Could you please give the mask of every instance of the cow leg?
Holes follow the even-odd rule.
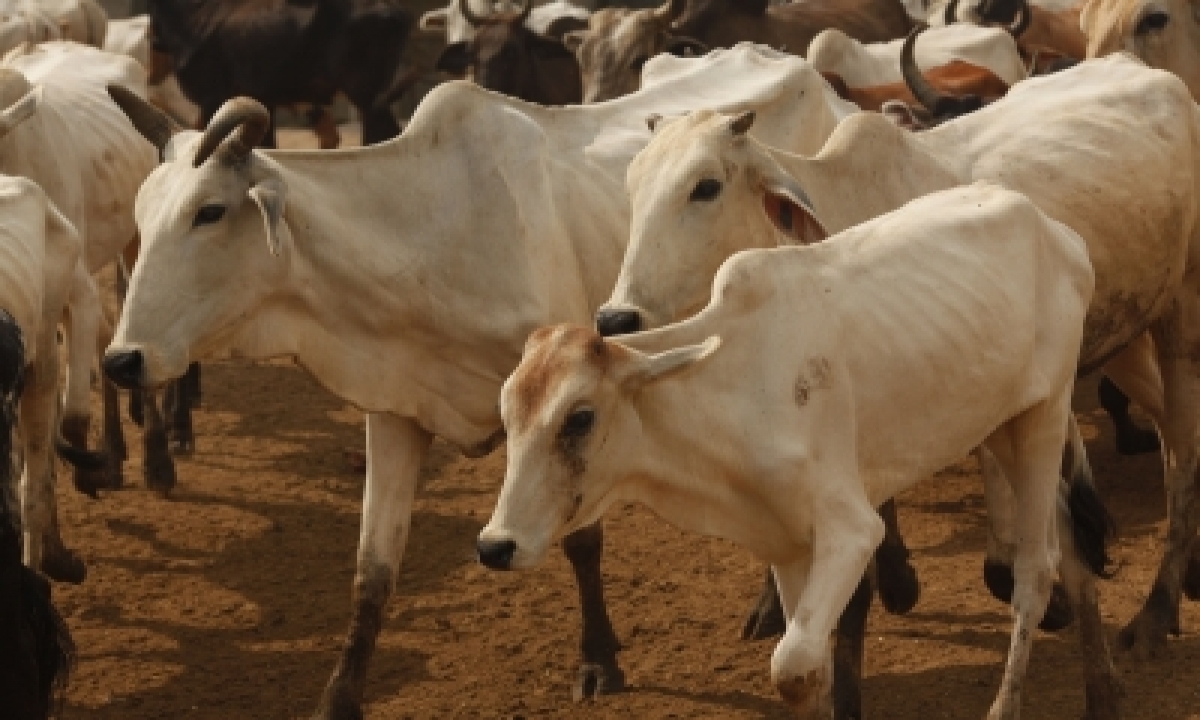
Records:
[[[356,720],[361,719],[367,667],[382,625],[384,607],[394,587],[408,533],[414,493],[421,464],[433,437],[411,420],[372,412],[367,415],[367,472],[356,574],[353,591],[354,610],[350,627],[339,661],[325,689],[314,716],[318,720]]]
[[[193,392],[193,388],[198,386],[199,363],[191,363],[184,375],[167,385],[165,407],[170,420],[169,436],[172,454],[184,456],[194,453],[194,438],[192,422],[192,410],[195,403]]]
[[[175,487],[177,480],[175,464],[168,448],[167,427],[159,408],[158,391],[142,389],[144,421],[143,431],[144,465],[143,471],[146,487],[159,491],[165,497]]]
[[[772,680],[780,695],[803,717],[829,717],[832,713],[833,656],[830,645],[830,638],[840,617],[861,584],[874,550],[883,539],[883,523],[876,510],[861,492],[861,486],[850,470],[850,483],[833,483],[827,497],[815,497],[811,517],[815,518],[811,553],[789,565],[774,565],[776,577],[789,626],[772,656],[771,665]]]
[[[1050,399],[1011,420],[989,439],[986,444],[998,461],[1013,490],[1016,543],[1013,566],[1015,579],[1012,600],[1014,623],[1006,667],[999,692],[988,714],[988,720],[1016,720],[1020,715],[1022,689],[1032,645],[1032,629],[1041,619],[1049,603],[1058,565],[1057,531],[1055,527],[1059,485],[1058,470],[1066,437],[1065,422],[1069,414],[1069,385],[1059,397]]]
[[[91,413],[90,381],[101,331],[103,313],[95,279],[78,263],[72,281],[66,327],[67,367],[64,392],[64,407],[61,427],[63,439],[77,448],[87,450]],[[78,491],[95,498],[99,490],[119,487],[120,462],[110,456],[102,469],[72,468],[74,484]]]
[[[885,533],[883,541],[875,553],[876,580],[881,601],[890,614],[904,614],[910,611],[918,601],[920,588],[916,570],[909,562],[910,553],[899,530],[895,501],[891,499],[881,505],[879,511],[885,526]]]
[[[861,695],[862,666],[864,653],[866,623],[873,597],[869,571],[861,580],[839,620],[835,640],[833,674],[833,720],[862,720]]]
[[[1130,400],[1107,376],[1103,376],[1100,381],[1098,391],[1100,404],[1109,416],[1113,424],[1116,437],[1116,445],[1119,453],[1125,455],[1134,455],[1155,452],[1160,448],[1157,432],[1142,428],[1134,422],[1129,412]]]
[[[102,428],[101,444],[110,464],[109,489],[120,489],[123,485],[123,463],[128,457],[120,416],[120,402],[118,389],[101,372]],[[112,338],[113,329],[110,321],[106,315],[102,313],[100,331],[97,341],[98,354],[102,354]],[[117,275],[117,288],[119,297],[122,301],[124,296],[123,276],[120,270]]]
[[[781,603],[773,571],[768,566],[762,591],[755,605],[743,626],[742,638],[746,640],[758,640],[781,635],[786,629],[786,620],[784,610]]]
[[[573,699],[578,702],[603,694],[617,693],[624,688],[624,675],[617,661],[620,644],[607,612],[603,591],[603,581],[600,565],[603,548],[603,525],[598,522],[563,538],[563,550],[570,562],[575,575],[580,598],[582,617],[581,664],[576,682],[572,690]]]

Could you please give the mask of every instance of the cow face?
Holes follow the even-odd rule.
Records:
[[[1080,27],[1088,39],[1087,58],[1099,57],[1123,50],[1132,53],[1152,67],[1170,71],[1180,76],[1187,84],[1194,98],[1200,98],[1200,0],[1091,0],[1080,15]]]
[[[647,385],[708,357],[720,343],[715,337],[702,344],[649,355],[603,339],[593,331],[572,325],[538,329],[527,341],[520,364],[501,389],[501,412],[508,441],[508,460],[505,479],[493,516],[478,538],[480,562],[494,569],[520,569],[537,565],[557,538],[597,521],[615,500],[620,499],[625,479],[637,477],[639,464],[640,420],[630,400]]]
[[[123,311],[113,340],[105,355],[104,368],[111,380],[122,387],[153,387],[181,375],[190,363],[236,335],[286,276],[290,233],[283,217],[287,189],[274,163],[251,150],[269,123],[265,110],[256,102],[241,97],[224,105],[204,132],[154,133],[145,118],[158,111],[148,105],[134,108],[148,114],[134,124],[162,149],[164,161],[143,183],[135,203],[135,216],[142,244]],[[129,103],[140,102],[125,97],[122,107],[130,114]]]
[[[703,55],[708,49],[696,40],[672,35],[668,32],[671,15],[668,9],[646,10],[631,10],[624,8],[608,8],[591,14],[588,29],[566,33],[563,42],[578,60],[583,80],[583,103],[591,103],[613,99],[636,91],[640,88],[642,66],[652,57],[662,52],[668,52],[682,57]]]
[[[632,212],[631,236],[613,294],[597,315],[597,328],[605,335],[616,335],[665,324],[695,313],[707,303],[712,282],[720,265],[738,250],[777,246],[783,242],[808,243],[825,238],[805,194],[746,133],[754,119],[752,112],[735,117],[704,110],[675,121],[659,125],[650,144],[634,158],[626,177]]]

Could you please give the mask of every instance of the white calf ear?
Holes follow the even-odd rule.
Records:
[[[0,113],[0,137],[4,136],[14,128],[34,114],[41,100],[41,90],[40,86],[32,89],[14,103]]]
[[[267,234],[268,244],[272,255],[278,256],[281,251],[281,234],[286,231],[286,227],[280,228],[284,209],[286,192],[282,183],[274,180],[266,180],[251,187],[248,194],[258,207],[262,215]]]
[[[721,341],[720,336],[711,336],[702,343],[673,349],[652,355],[647,355],[628,348],[629,356],[616,372],[616,378],[619,385],[628,390],[636,390],[647,384],[669,376],[707,358],[719,348]]]
[[[763,177],[762,184],[764,209],[776,229],[789,237],[795,244],[806,245],[824,241],[829,235],[821,223],[815,216],[815,210],[811,201],[801,187],[791,177],[773,178]]]

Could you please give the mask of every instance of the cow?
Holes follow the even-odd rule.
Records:
[[[518,12],[484,16],[475,15],[466,0],[458,0],[461,14],[475,30],[473,39],[448,44],[437,60],[436,69],[457,75],[468,75],[483,87],[531,102],[547,105],[578,104],[582,99],[582,90],[578,63],[574,55],[566,49],[561,40],[561,33],[574,26],[570,17],[559,28],[560,37],[547,37],[527,28],[527,22],[533,7],[531,0]]]
[[[471,455],[486,452],[499,442],[501,426],[496,403],[502,381],[516,365],[526,334],[539,325],[562,320],[586,321],[612,287],[630,230],[623,178],[629,160],[650,138],[643,117],[705,107],[761,110],[761,136],[778,145],[814,151],[841,120],[844,106],[803,60],[748,45],[690,60],[662,57],[647,66],[645,89],[611,104],[545,109],[458,81],[438,86],[422,101],[403,136],[374,148],[324,153],[251,150],[270,123],[265,109],[248,98],[227,104],[203,133],[173,132],[165,115],[120,88],[110,89],[134,122],[163,151],[164,163],[145,180],[135,210],[143,245],[125,306],[103,364],[107,376],[122,387],[154,387],[181,374],[190,362],[225,348],[250,359],[290,355],[328,390],[367,412],[367,473],[351,632],[317,711],[320,718],[358,717],[367,666],[404,548],[418,470],[432,437],[439,436]],[[619,645],[605,609],[599,567],[602,533],[598,525],[564,544],[579,581],[584,618],[583,661],[574,691],[579,697],[620,689]]]
[[[1106,570],[1088,559],[1102,554],[1106,528],[1081,509],[1101,507],[1087,478],[1073,479],[1071,513],[1059,512],[1059,468],[1067,435],[1072,387],[1093,280],[1086,244],[1072,229],[1047,217],[1028,198],[994,184],[981,183],[934,193],[810,247],[749,250],[734,255],[717,271],[709,304],[693,319],[615,341],[584,327],[565,325],[535,330],[500,396],[508,447],[505,480],[491,518],[477,538],[481,564],[498,571],[533,567],[561,535],[596,522],[617,501],[636,501],[681,528],[733,541],[771,563],[788,617],[787,630],[771,656],[771,679],[779,694],[806,719],[832,717],[833,654],[830,638],[838,617],[856,593],[885,529],[876,506],[962,457],[982,442],[996,453],[1012,485],[1019,521],[1012,640],[1003,679],[988,719],[1017,718],[1034,628],[1046,610],[1059,561],[1077,612],[1087,620],[1080,654],[1114,690],[1118,681],[1105,647],[1094,576]],[[666,222],[678,222],[679,197],[666,193],[633,197],[635,216],[662,229],[653,207],[663,200]],[[661,239],[670,243],[690,241],[691,217]],[[744,214],[771,212],[757,200],[745,203]],[[1093,547],[1076,548],[1072,537],[1100,537]],[[794,223],[812,210],[797,203]]]
[[[1031,58],[1038,54],[1075,60],[1085,59],[1087,39],[1081,29],[1080,18],[1080,6],[1052,8],[1042,7],[1025,0],[982,0],[978,2],[951,0],[940,13],[935,13],[931,20],[945,23],[966,22],[982,25],[999,25],[1011,28],[1024,54]]]
[[[201,108],[201,122],[206,125],[223,102],[242,94],[257,99],[272,111],[280,104],[306,103],[321,106],[329,105],[336,93],[342,92],[360,112],[365,145],[396,137],[400,129],[389,108],[414,82],[413,72],[402,66],[401,58],[411,27],[411,14],[395,0],[316,0],[273,6],[249,0],[151,0],[149,5],[155,48],[173,61],[173,69],[186,96]],[[274,123],[263,138],[269,147],[275,146]]]
[[[0,0],[0,13],[15,12],[24,14],[40,26],[48,19],[56,26],[60,38],[99,48],[103,47],[106,36],[108,19],[107,14],[96,0]],[[29,41],[34,41],[35,37],[29,37]]]
[[[62,38],[62,31],[53,18],[38,10],[30,8],[24,8],[18,10],[0,13],[0,55],[8,53],[26,43],[34,44]]]
[[[112,264],[133,241],[136,231],[131,210],[138,187],[155,165],[156,153],[107,96],[105,85],[119,81],[142,91],[146,74],[133,60],[74,43],[54,42],[33,47],[23,55],[8,58],[0,71],[0,107],[14,107],[35,83],[42,92],[37,114],[0,137],[0,172],[34,180],[83,238],[83,253],[73,275],[65,333],[67,374],[63,397],[63,437],[74,447],[86,450],[91,414],[91,377],[105,324],[95,273]],[[104,382],[103,467],[76,467],[74,478],[76,489],[95,497],[99,490],[121,486],[121,462],[125,455],[115,388]],[[150,410],[147,423],[145,472],[148,484],[165,490],[175,483],[175,471],[168,447],[165,424],[156,410]],[[76,554],[64,548],[56,522],[51,522],[40,564],[32,564],[57,580],[80,582],[87,570]]]
[[[1193,97],[1200,101],[1200,19],[1192,3],[1163,0],[1152,3],[1139,0],[1089,0],[1084,6],[1079,22],[1087,38],[1087,57],[1094,58],[1121,51],[1132,53],[1152,67],[1170,71],[1181,77],[1191,90]]]
[[[669,0],[655,10],[609,10],[592,13],[587,30],[568,33],[563,40],[578,58],[583,76],[585,102],[597,102],[619,96],[638,88],[640,69],[647,59],[664,51],[679,55],[714,47],[726,47],[741,41],[751,41],[803,55],[812,39],[828,28],[836,28],[863,42],[882,42],[904,37],[914,25],[897,0],[815,0],[768,6],[765,0]]]
[[[488,0],[453,0],[448,6],[429,11],[423,14],[418,22],[418,29],[423,33],[443,35],[447,45],[473,40],[480,24],[478,20],[473,22],[467,18],[467,14],[480,18],[519,11],[515,3],[493,3]],[[533,8],[526,19],[526,27],[537,35],[558,37],[567,29],[575,29],[575,26],[586,27],[590,10],[580,5],[562,0],[556,0]],[[464,4],[469,7],[467,11],[462,10]]]
[[[0,309],[0,657],[4,658],[5,670],[0,675],[0,704],[9,720],[45,720],[52,714],[56,695],[66,687],[74,650],[68,628],[51,601],[51,586],[42,576],[22,563],[21,521],[12,462],[13,437],[26,367],[26,337],[14,317]],[[36,211],[37,193],[8,178],[0,178],[0,204],[6,212],[1,222],[5,241],[20,240],[7,232],[20,226],[6,213],[14,205],[29,204]],[[11,301],[22,284],[28,287],[32,277],[23,277],[1,290]],[[35,236],[44,231],[44,226],[30,225]],[[30,190],[27,203],[20,196],[24,190]]]
[[[1195,530],[1193,473],[1197,459],[1190,394],[1183,390],[1196,374],[1192,340],[1198,328],[1185,313],[1196,291],[1188,257],[1200,241],[1194,182],[1200,170],[1200,116],[1185,85],[1171,74],[1152,70],[1126,55],[1118,55],[1017,84],[1005,98],[970,115],[922,133],[909,133],[870,112],[847,117],[816,157],[764,151],[751,139],[737,140],[721,120],[678,122],[663,129],[630,167],[630,187],[686,188],[689,181],[718,181],[708,192],[721,202],[689,204],[679,197],[672,209],[659,202],[654,222],[683,222],[676,215],[686,210],[695,236],[684,248],[667,245],[653,223],[634,217],[634,231],[613,295],[601,310],[597,325],[623,333],[664,324],[704,307],[706,281],[737,248],[774,246],[783,239],[769,226],[742,211],[720,212],[732,198],[763,201],[763,177],[792,177],[791,194],[804,190],[825,229],[835,232],[889,211],[920,195],[980,179],[992,179],[1031,197],[1050,217],[1066,223],[1084,237],[1096,267],[1097,291],[1086,324],[1080,373],[1103,368],[1112,380],[1148,412],[1163,435],[1170,530],[1154,587],[1144,607],[1120,634],[1121,644],[1141,655],[1154,654],[1179,627],[1178,608],[1182,591],[1200,587],[1200,562],[1188,558]],[[993,526],[984,574],[993,593],[1004,598],[1011,531]],[[811,226],[793,212],[781,186],[772,183],[767,202],[785,225],[791,223],[790,243],[814,239]],[[723,232],[725,221],[740,229],[737,234]],[[1137,252],[1130,252],[1130,237],[1138,237]],[[711,234],[726,244],[701,240]]]

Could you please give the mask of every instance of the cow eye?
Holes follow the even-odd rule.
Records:
[[[630,66],[632,70],[640,72],[645,64],[649,58],[644,55],[639,55],[632,60]]]
[[[1170,16],[1167,12],[1160,10],[1152,10],[1141,18],[1136,27],[1135,32],[1138,35],[1145,35],[1160,32],[1166,28],[1170,21]]]
[[[697,183],[692,192],[689,199],[692,201],[699,201],[704,202],[714,200],[720,193],[722,189],[722,184],[719,180],[711,179],[703,179]]]
[[[206,205],[200,208],[196,215],[193,223],[193,227],[197,227],[215,223],[222,219],[226,211],[225,205]]]
[[[577,438],[585,435],[590,432],[594,424],[595,416],[594,410],[590,408],[581,408],[570,413],[566,418],[560,432],[560,436]]]

